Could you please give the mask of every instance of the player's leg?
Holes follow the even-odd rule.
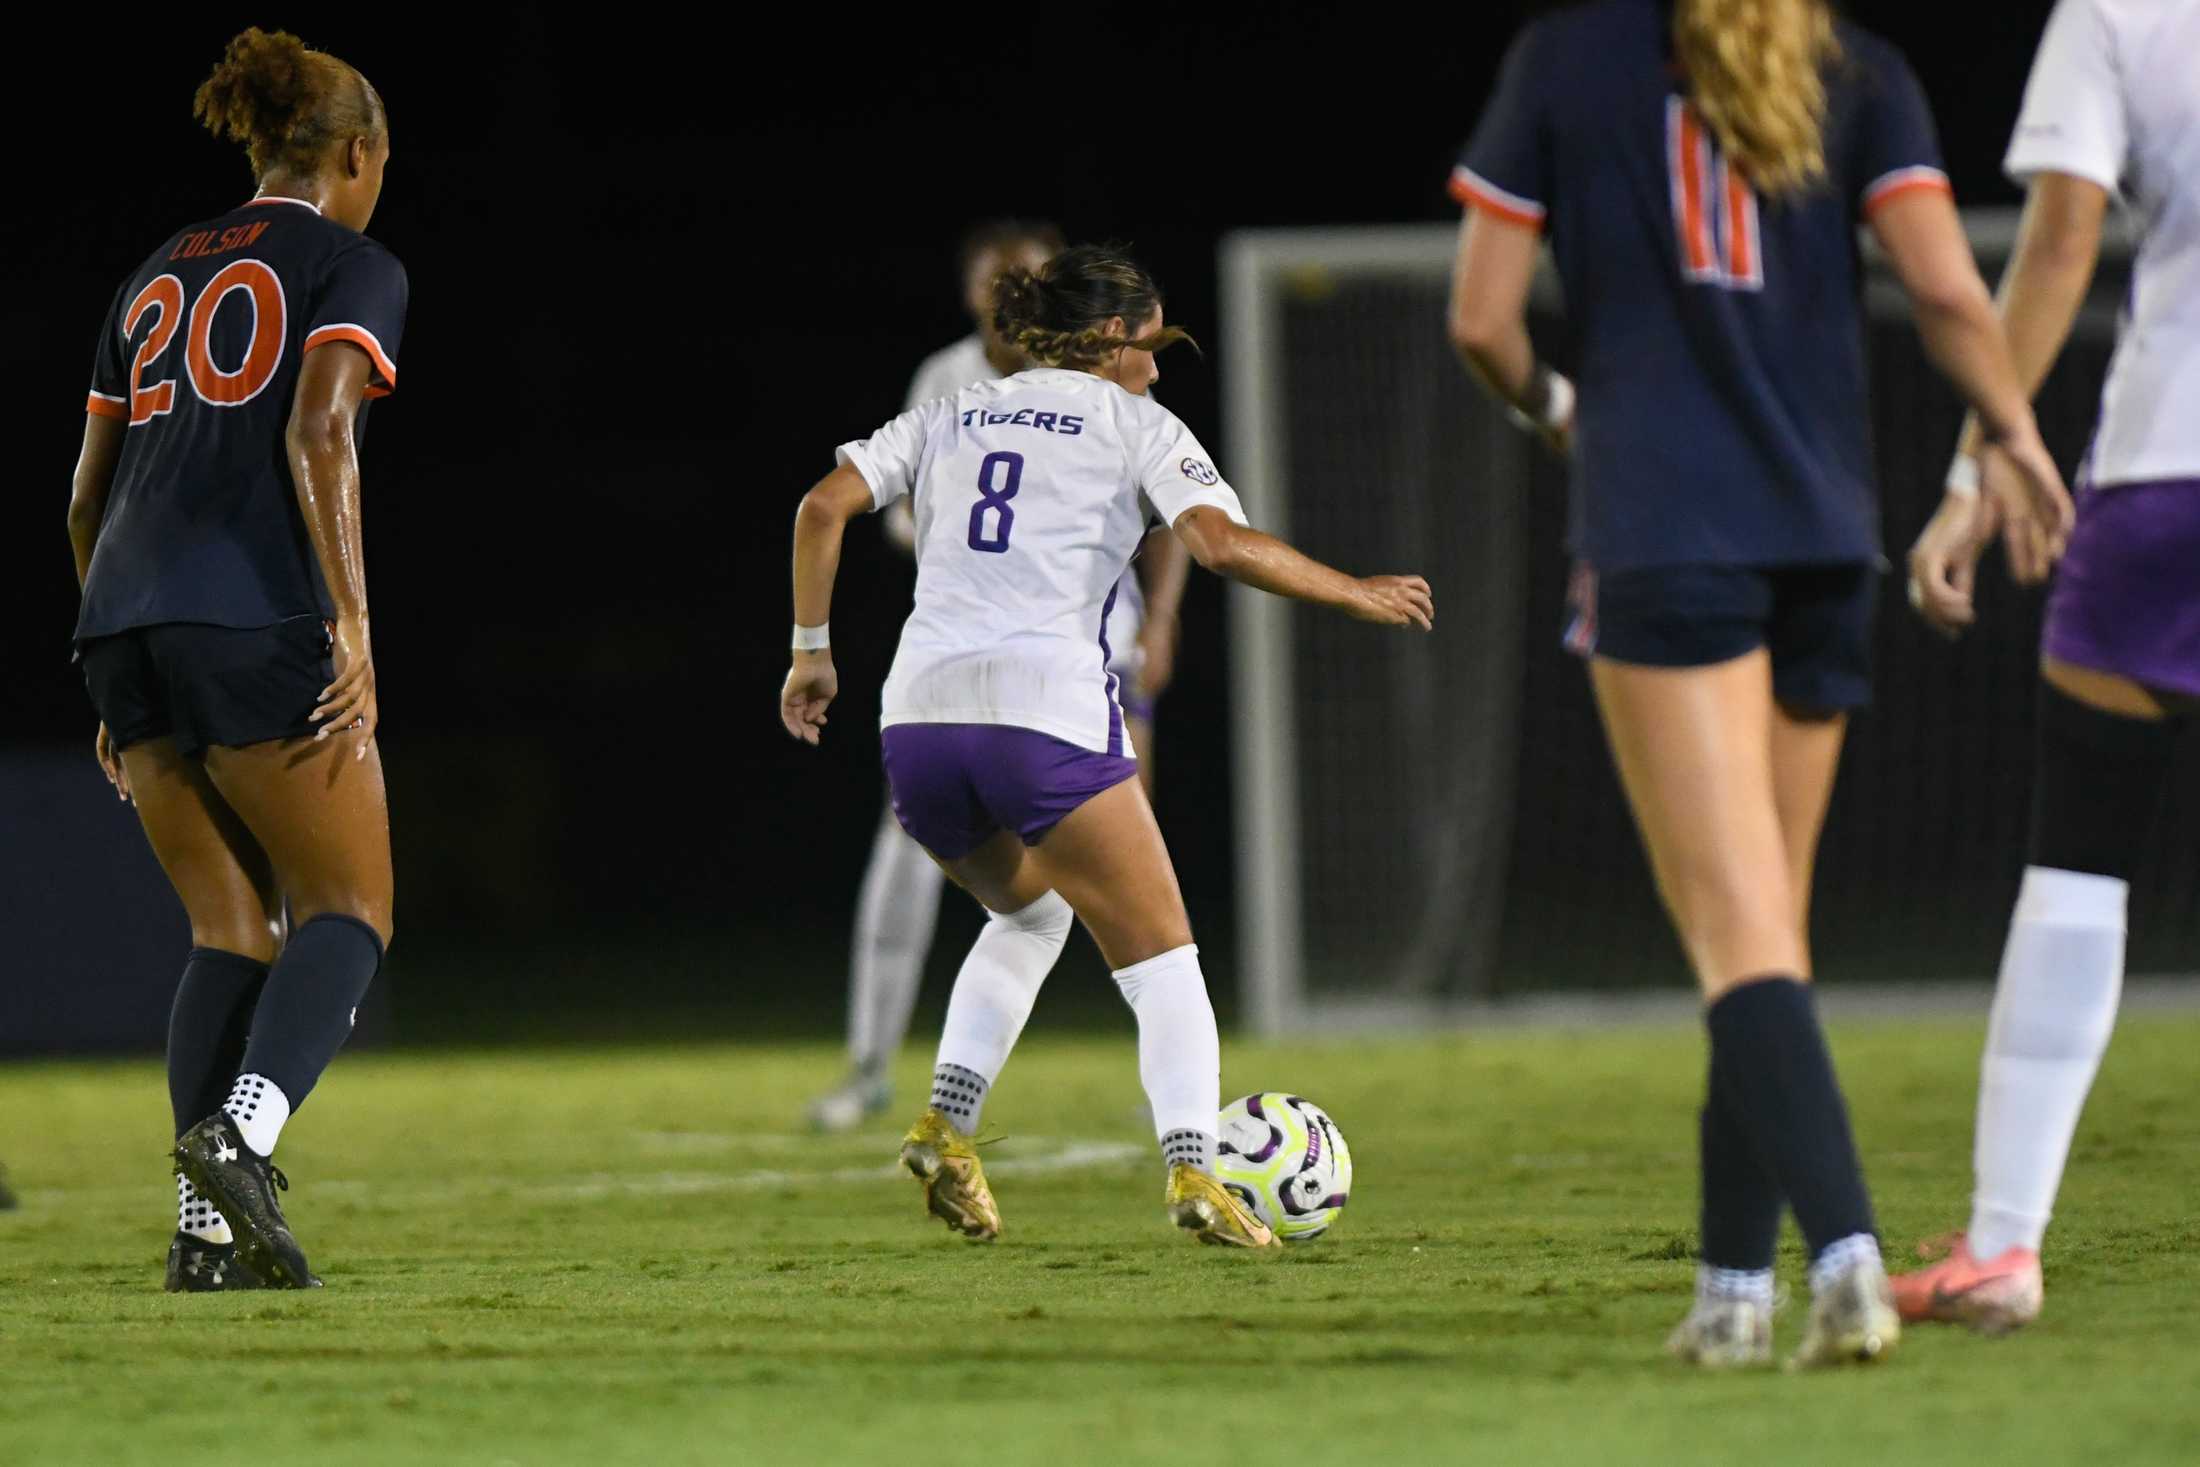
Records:
[[[1273,1246],[1273,1234],[1214,1181],[1213,1167],[1220,1102],[1219,1035],[1174,868],[1142,787],[1128,778],[1090,796],[1048,830],[1031,851],[1032,885],[1043,884],[1058,892],[1091,931],[1138,1023],[1141,1078],[1168,1173],[1166,1201],[1171,1220],[1208,1243],[1246,1247]]]
[[[936,853],[991,914],[956,976],[935,1065],[929,1106],[904,1136],[901,1160],[924,1185],[928,1209],[966,1237],[989,1241],[1001,1231],[1000,1215],[972,1143],[988,1096],[1068,935],[1072,914],[1045,886],[1029,886],[1022,843],[1001,829],[979,800],[967,767],[973,757],[987,757],[971,744],[1014,732],[952,725],[908,725],[886,729],[881,745],[897,821],[910,843]]]
[[[1772,752],[1774,710],[1771,659],[1762,648],[1718,663],[1693,667],[1628,665],[1599,656],[1592,672],[1598,703],[1659,884],[1705,994],[1712,1045],[1712,1106],[1724,1108],[1730,1136],[1744,1136],[1797,1215],[1811,1253],[1814,1290],[1829,1296],[1877,1280],[1877,1245],[1870,1207],[1843,1102],[1805,978],[1809,960],[1794,918],[1799,906],[1790,882],[1787,837],[1781,826]],[[1760,1252],[1739,1270],[1753,1292],[1769,1284],[1769,1258]],[[1706,1257],[1707,1270],[1726,1266]]]
[[[238,1232],[246,1263],[272,1283],[293,1288],[317,1284],[279,1208],[276,1191],[287,1184],[269,1160],[285,1122],[303,1102],[349,1033],[357,1006],[380,967],[392,922],[392,884],[386,799],[378,751],[370,744],[362,760],[352,738],[309,736],[208,749],[205,766],[214,786],[267,853],[296,925],[270,972],[254,1015],[246,1050],[222,1113],[193,1127],[177,1144],[178,1163],[198,1188],[214,1197]]]
[[[2028,1323],[2039,1314],[2044,1293],[2039,1254],[2080,1115],[2113,1030],[2123,977],[2128,883],[2166,781],[2179,728],[2160,698],[2128,678],[2051,659],[2043,663],[2027,864],[2002,955],[1982,1063],[1974,1147],[1975,1191],[1969,1227],[1945,1261],[1897,1279],[1897,1297],[1906,1318],[1958,1321],[1996,1334]]]
[[[842,1083],[813,1102],[808,1111],[811,1124],[822,1131],[846,1131],[886,1107],[891,1098],[888,1070],[907,1033],[937,919],[945,877],[929,854],[903,831],[889,809],[883,813],[859,892],[851,957],[848,1032],[850,1071]]]
[[[198,758],[181,754],[172,736],[134,743],[120,753],[143,829],[191,922],[192,946],[171,1007],[167,1059],[174,1137],[220,1110],[243,1053],[254,1007],[276,952],[284,915],[268,859],[210,783]],[[188,1178],[179,1175],[177,1235],[171,1243],[167,1284],[171,1291],[200,1291],[256,1282],[235,1270],[233,1231],[219,1210]]]

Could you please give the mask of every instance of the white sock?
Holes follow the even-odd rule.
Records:
[[[1113,973],[1136,1018],[1139,1032],[1140,1075],[1152,1110],[1157,1138],[1166,1138],[1172,1131],[1187,1130],[1213,1137],[1218,1127],[1220,1106],[1219,1035],[1194,945],[1188,944]]]
[[[291,1113],[291,1107],[283,1091],[266,1077],[255,1074],[239,1075],[223,1108],[236,1125],[246,1145],[261,1157],[270,1156]]]
[[[1866,1263],[1880,1264],[1881,1255],[1877,1239],[1869,1233],[1857,1233],[1835,1241],[1827,1246],[1812,1262],[1809,1269],[1809,1282],[1814,1295],[1823,1292],[1856,1268]]]
[[[848,1040],[852,1061],[860,1067],[882,1068],[899,1049],[906,1035],[938,917],[944,874],[919,845],[900,828],[889,809],[877,833],[859,895],[851,964]]]
[[[2112,1031],[2120,995],[2125,947],[2127,883],[2117,878],[2031,866],[2025,872],[1999,974],[1982,1067],[1974,1159],[1977,1184],[1968,1240],[1973,1257],[1987,1262],[2011,1247],[2040,1249],[2079,1116]]]
[[[178,1231],[210,1244],[228,1244],[234,1241],[229,1225],[209,1200],[199,1194],[189,1179],[179,1175],[176,1180],[178,1184]]]
[[[1727,1268],[1698,1263],[1696,1293],[1699,1302],[1722,1300],[1742,1300],[1771,1308],[1775,1298],[1775,1279],[1773,1269],[1751,1270]]]
[[[1016,913],[992,914],[963,962],[951,994],[936,1064],[955,1066],[977,1074],[988,1086],[998,1077],[1031,1012],[1041,987],[1066,943],[1075,916],[1060,894],[1050,891]],[[970,1118],[973,1131],[978,1117],[974,1110]]]

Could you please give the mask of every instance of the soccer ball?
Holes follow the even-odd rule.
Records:
[[[1268,1091],[1236,1100],[1221,1112],[1215,1176],[1285,1242],[1303,1242],[1323,1235],[1346,1203],[1352,1179],[1350,1148],[1327,1113],[1300,1096]]]

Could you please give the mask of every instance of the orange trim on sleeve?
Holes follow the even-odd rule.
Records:
[[[363,389],[363,396],[370,399],[385,397],[391,394],[392,388],[383,386],[376,386],[371,383]]]
[[[368,354],[385,385],[379,394],[369,388],[369,395],[385,395],[394,388],[396,373],[394,365],[385,355],[380,344],[369,331],[356,326],[340,325],[321,328],[309,334],[302,349],[308,352],[320,346],[340,341],[358,346]]]
[[[1448,190],[1452,198],[1463,206],[1487,213],[1512,223],[1540,231],[1544,222],[1545,212],[1539,207],[1498,195],[1462,167],[1455,169],[1450,178]]]
[[[1904,195],[1921,190],[1934,191],[1953,198],[1952,186],[1946,176],[1933,170],[1907,170],[1878,183],[1867,193],[1863,205],[1863,212],[1867,217],[1889,202]]]
[[[106,398],[96,393],[90,393],[87,398],[86,413],[127,422],[129,417],[127,405],[123,402]]]

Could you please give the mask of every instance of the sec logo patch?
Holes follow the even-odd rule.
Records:
[[[1180,463],[1180,470],[1185,477],[1203,486],[1211,486],[1219,482],[1219,476],[1213,468],[1202,461],[1187,457]]]

